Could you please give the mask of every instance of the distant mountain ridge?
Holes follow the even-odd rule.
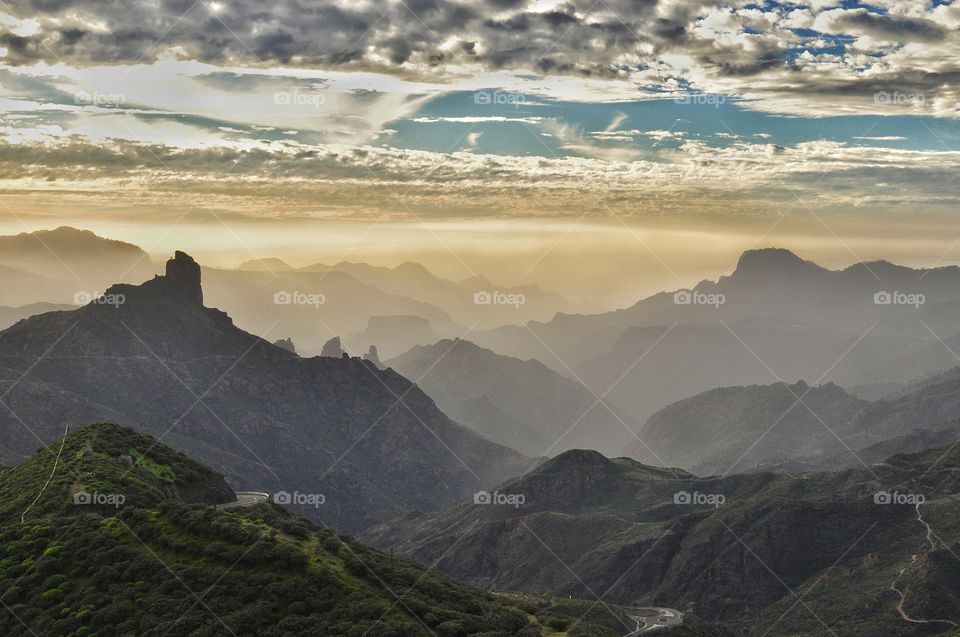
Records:
[[[72,303],[74,294],[81,293],[94,294],[117,282],[140,282],[159,272],[159,268],[142,249],[130,243],[103,238],[90,231],[63,226],[55,229],[0,236],[0,265],[34,276],[49,280],[45,287],[51,287],[50,296],[25,296],[14,301],[2,300],[3,304],[19,305],[40,301]],[[42,293],[42,286],[32,289],[33,294]]]
[[[954,366],[960,342],[960,269],[956,265],[917,270],[882,261],[856,264],[841,270],[829,270],[782,249],[761,249],[744,252],[733,272],[714,281],[702,281],[691,289],[655,294],[625,309],[593,315],[562,314],[547,322],[532,322],[522,327],[503,327],[470,335],[474,343],[500,353],[540,360],[562,374],[569,368],[597,394],[607,392],[612,404],[642,420],[671,403],[720,386],[768,384],[782,380],[789,383],[802,379],[814,385],[830,381],[842,386],[899,383]]]
[[[683,467],[701,476],[759,470],[820,470],[829,468],[858,467],[864,462],[877,462],[899,452],[917,452],[952,442],[956,422],[960,416],[960,366],[905,385],[885,398],[868,402],[831,383],[812,387],[801,381],[790,386],[782,383],[717,388],[673,403],[653,414],[641,427],[639,440],[626,446],[624,454],[644,462]]]
[[[740,473],[775,461],[819,455],[836,455],[873,442],[855,420],[870,404],[833,384],[811,387],[801,381],[792,385],[781,384],[718,388],[672,404],[653,414],[643,425],[640,436],[643,442],[632,442],[626,450],[627,455],[652,463],[683,467],[698,475]],[[870,431],[869,422],[862,426]]]
[[[596,449],[609,454],[618,453],[626,444],[635,440],[634,432],[640,425],[625,414],[612,413],[583,385],[555,372],[536,360],[522,360],[501,355],[480,347],[465,339],[440,340],[431,346],[418,346],[386,363],[423,388],[448,415],[489,439],[534,457],[553,455],[574,448]]]
[[[357,263],[317,264],[297,269],[274,257],[245,262],[237,269],[205,267],[205,285],[210,303],[227,311],[243,328],[275,341],[277,333],[294,339],[302,353],[316,354],[330,337],[341,336],[349,350],[367,351],[372,344],[387,356],[397,355],[415,345],[432,343],[438,338],[461,336],[469,330],[550,318],[560,311],[578,311],[582,306],[536,286],[501,287],[481,277],[454,282],[435,276],[419,263],[404,263],[392,268]],[[0,237],[0,306],[20,307],[39,302],[80,305],[116,282],[137,284],[163,271],[141,248],[129,243],[103,238],[91,231],[67,227]],[[372,317],[416,316],[429,322],[430,330],[421,334],[381,333],[364,328]],[[522,297],[522,304],[477,303],[474,295],[496,293]]]

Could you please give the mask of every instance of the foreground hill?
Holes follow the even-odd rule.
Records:
[[[62,433],[64,426],[105,419],[125,422],[203,460],[224,474],[233,485],[244,490],[322,493],[327,498],[324,507],[305,507],[304,513],[342,530],[355,530],[412,510],[428,511],[446,506],[529,465],[524,456],[484,439],[448,419],[427,396],[399,374],[358,359],[303,358],[237,328],[225,313],[204,306],[199,267],[189,256],[179,253],[167,263],[166,274],[140,286],[115,285],[101,298],[78,310],[48,313],[29,318],[0,333],[0,380],[6,409],[0,410],[0,458],[5,464],[21,460],[41,443],[49,443]]]
[[[181,635],[399,637],[535,636],[614,637],[622,634],[618,609],[599,613],[583,602],[492,595],[427,570],[407,560],[385,555],[269,504],[218,510],[210,505],[235,499],[218,474],[146,436],[115,425],[101,424],[81,428],[15,467],[0,470],[5,497],[0,506],[0,603],[0,635],[148,636]],[[88,494],[111,502],[85,505]],[[36,498],[35,504],[20,523],[20,514]],[[563,626],[566,632],[556,632],[547,626]]]
[[[536,360],[525,361],[500,355],[462,339],[440,341],[430,346],[419,346],[386,363],[423,388],[449,416],[488,438],[534,457],[553,455],[574,448],[596,449],[606,453],[616,453],[636,437],[631,431],[638,428],[629,416],[611,412],[580,383],[560,375]]]
[[[396,550],[454,576],[479,585],[520,590],[544,590],[563,595],[583,596],[587,590],[606,591],[606,598],[616,603],[654,605],[690,610],[748,634],[791,636],[830,634],[858,637],[926,635],[944,632],[960,622],[960,518],[956,516],[960,487],[960,450],[951,448],[895,457],[873,467],[796,477],[766,473],[736,475],[721,479],[700,479],[681,471],[650,467],[625,458],[608,459],[595,452],[568,451],[523,477],[503,484],[489,499],[461,504],[444,512],[401,519],[367,531],[362,537],[376,546]],[[897,610],[903,593],[902,614]]]

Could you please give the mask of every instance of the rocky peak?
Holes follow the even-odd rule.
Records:
[[[295,345],[290,337],[284,339],[280,339],[274,342],[274,345],[289,352],[296,354],[297,352]]]
[[[167,261],[166,267],[165,282],[167,289],[177,297],[198,304],[203,305],[203,295],[201,283],[201,269],[194,259],[182,251],[176,251],[174,257]]]
[[[742,275],[755,273],[764,274],[821,268],[811,262],[804,260],[788,249],[778,248],[765,248],[745,251],[739,259],[736,268],[736,274]]]
[[[321,352],[321,356],[328,357],[341,357],[345,352],[342,347],[340,336],[335,336],[326,342],[323,347]]]
[[[364,360],[372,362],[376,367],[380,368],[382,367],[382,363],[379,357],[378,351],[376,345],[370,345],[368,353],[364,356]]]

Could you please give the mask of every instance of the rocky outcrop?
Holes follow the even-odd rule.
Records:
[[[323,347],[320,355],[326,357],[341,358],[346,353],[342,347],[340,336],[335,336],[326,342]]]
[[[371,345],[368,351],[364,356],[364,360],[368,361],[372,363],[379,368],[383,368],[383,365],[379,357],[377,348],[375,345]]]
[[[291,338],[287,338],[278,340],[274,342],[274,345],[280,348],[290,352],[296,354],[297,352],[296,348]]]

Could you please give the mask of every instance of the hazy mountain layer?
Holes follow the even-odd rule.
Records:
[[[568,367],[597,393],[609,392],[610,400],[640,420],[670,403],[719,386],[761,384],[802,379],[814,385],[828,380],[844,386],[902,382],[955,366],[960,320],[960,269],[954,266],[925,270],[902,267],[885,262],[861,263],[836,272],[803,260],[785,250],[769,249],[745,252],[734,271],[716,282],[704,281],[691,290],[657,294],[626,309],[595,315],[561,315],[546,323],[532,323],[525,327],[505,327],[472,335],[471,340],[502,354],[537,358],[563,374]]]
[[[948,423],[955,420],[960,406],[960,367],[950,371],[904,385],[891,397],[871,402],[856,397],[833,384],[811,387],[801,381],[793,385],[781,384],[718,388],[669,405],[650,417],[641,429],[640,440],[625,447],[625,454],[643,462],[682,467],[700,475],[720,474],[778,467],[793,470],[809,470],[860,466],[863,462],[878,461],[899,452],[916,452],[943,445],[952,440]]]
[[[581,384],[555,372],[536,360],[525,361],[497,354],[462,339],[441,341],[433,345],[417,347],[386,363],[427,391],[447,415],[488,438],[534,457],[553,455],[574,448],[596,449],[607,454],[619,453],[624,445],[634,440],[638,424],[625,414],[613,413]]]
[[[0,307],[0,330],[5,329],[20,320],[39,314],[52,311],[74,309],[74,305],[46,303],[40,302],[18,307]]]
[[[870,404],[833,384],[811,387],[802,381],[792,385],[781,384],[718,388],[675,403],[657,412],[646,421],[641,432],[642,442],[632,443],[627,450],[628,455],[647,462],[683,467],[698,475],[713,475],[743,472],[764,464],[815,455],[834,455],[865,445],[868,439],[853,420]]]

